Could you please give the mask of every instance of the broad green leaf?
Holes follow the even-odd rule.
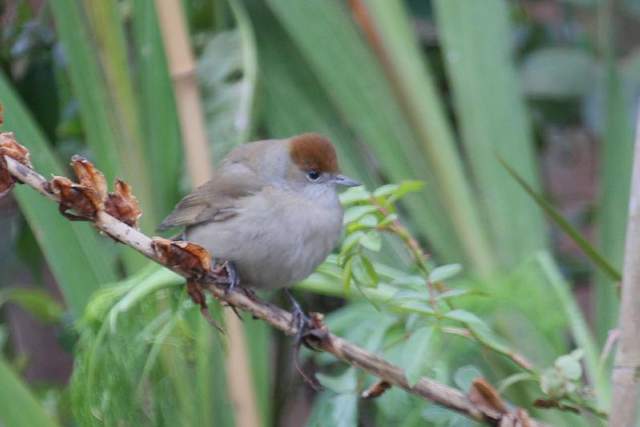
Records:
[[[540,187],[531,131],[513,60],[511,42],[512,38],[508,2],[501,0],[487,0],[480,2],[469,2],[465,0],[436,0],[434,4],[447,72],[454,96],[455,106],[468,159],[483,199],[484,216],[490,224],[492,251],[496,252],[503,266],[513,266],[547,244],[544,223],[541,213],[531,209],[526,196],[514,182],[510,182],[505,171],[501,170],[496,159],[496,152],[523,175],[536,191]]]
[[[538,205],[582,250],[586,256],[613,280],[617,281],[621,281],[621,274],[574,228],[544,197],[539,194],[526,182],[522,176],[500,157],[499,161],[512,177],[521,187]]]
[[[425,374],[427,370],[434,362],[433,357],[438,350],[439,342],[438,332],[433,326],[423,326],[413,332],[403,347],[405,373],[408,381],[411,386],[415,385],[421,377]]]
[[[235,146],[250,140],[253,122],[254,97],[257,79],[257,63],[255,42],[252,28],[243,6],[237,1],[230,2],[236,21],[236,28],[215,34],[206,45],[198,61],[198,74],[202,89],[203,103],[205,108],[208,134],[213,152],[214,158],[221,158]]]
[[[63,292],[65,300],[74,315],[79,316],[91,295],[102,284],[115,281],[116,275],[113,243],[100,236],[87,224],[69,222],[58,213],[56,205],[30,188],[18,185],[13,192],[38,242],[49,265]],[[18,140],[30,150],[34,167],[45,176],[65,174],[63,169],[50,149],[49,145],[5,79],[4,74],[0,73],[0,97],[5,109],[5,123],[3,129],[14,131]]]
[[[27,387],[10,367],[4,359],[0,357],[0,425],[7,427],[56,427],[58,424],[51,415],[46,412],[43,406],[30,391]]]

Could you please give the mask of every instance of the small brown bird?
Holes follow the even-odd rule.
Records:
[[[356,186],[360,183],[340,174],[335,150],[330,141],[321,135],[308,133],[286,139],[257,141],[237,147],[224,159],[211,180],[196,189],[182,200],[171,214],[160,224],[159,229],[185,227],[185,238],[204,247],[217,258],[229,261],[236,267],[241,285],[261,289],[269,289],[286,287],[309,276],[334,248],[341,233],[343,213],[337,194],[337,186]]]

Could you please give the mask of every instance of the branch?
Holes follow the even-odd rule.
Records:
[[[627,227],[620,313],[618,328],[620,333],[619,344],[615,359],[612,375],[613,390],[609,426],[636,426],[638,415],[638,400],[640,396],[640,340],[638,340],[638,330],[640,330],[640,274],[640,115],[638,115],[635,142],[635,149],[629,205],[629,214]]]
[[[14,181],[28,185],[46,197],[59,204],[61,213],[71,219],[91,221],[98,230],[116,240],[138,251],[150,259],[185,277],[191,286],[196,285],[211,292],[215,297],[235,308],[246,311],[288,335],[294,336],[298,332],[290,312],[261,301],[243,290],[228,290],[229,278],[223,265],[211,266],[211,258],[203,248],[188,242],[178,242],[160,238],[150,238],[136,229],[136,222],[141,213],[128,186],[120,180],[116,186],[116,192],[107,194],[103,175],[89,162],[77,156],[73,156],[71,164],[79,179],[79,184],[63,177],[54,177],[50,182],[31,168],[28,151],[17,143],[11,133],[0,133],[0,195],[9,191]],[[305,337],[307,343],[316,349],[333,354],[336,358],[359,368],[389,384],[462,414],[474,420],[493,425],[543,426],[540,422],[533,421],[523,409],[510,410],[491,386],[482,379],[476,380],[467,395],[456,389],[423,376],[414,386],[409,383],[402,369],[328,331],[321,314],[311,313],[313,328]]]

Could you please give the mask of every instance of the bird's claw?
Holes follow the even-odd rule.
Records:
[[[232,261],[225,260],[219,268],[222,271],[226,272],[227,278],[227,288],[225,291],[226,294],[234,290],[239,286],[240,282],[240,278],[236,267],[234,262]]]

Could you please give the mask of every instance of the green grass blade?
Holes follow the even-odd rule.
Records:
[[[0,424],[4,427],[55,427],[59,424],[54,421],[50,415],[46,413],[44,408],[19,377],[15,374],[7,363],[4,358],[0,358]]]
[[[499,158],[498,160],[511,176],[521,187],[553,221],[562,230],[570,237],[589,259],[601,269],[612,280],[617,282],[621,280],[621,274],[562,216],[544,197],[539,194],[503,159]]]
[[[422,161],[423,156],[412,129],[404,116],[378,61],[363,40],[358,28],[350,18],[345,5],[334,1],[292,2],[288,0],[268,0],[268,4],[316,75],[321,86],[335,107],[355,134],[354,140],[362,141],[373,151],[383,172],[389,180],[398,182],[407,179],[420,179],[430,183],[436,182],[430,169],[425,167]],[[448,214],[436,192],[428,184],[423,193],[406,198],[405,203],[414,223],[428,238],[437,253],[445,259],[459,261],[467,258],[459,240],[450,238],[455,234]]]
[[[172,84],[170,77],[155,8],[154,0],[138,0],[131,3],[133,7],[132,19],[134,44],[138,77],[139,101],[143,131],[146,141],[146,151],[150,174],[153,184],[153,194],[160,216],[168,214],[178,199],[179,182],[178,178],[183,159],[180,129]]]
[[[108,248],[113,244],[102,238],[87,224],[69,222],[58,213],[55,205],[31,189],[18,186],[15,190],[14,194],[64,294],[65,300],[75,315],[80,315],[90,296],[102,284],[116,280],[115,265],[116,248]],[[63,175],[63,169],[58,162],[41,133],[5,79],[4,75],[0,73],[0,98],[6,110],[4,129],[14,131],[19,141],[30,149],[34,166],[46,176],[50,174]]]
[[[403,101],[406,113],[416,131],[425,155],[425,161],[433,170],[436,181],[433,186],[438,190],[455,227],[456,232],[471,260],[476,271],[488,274],[493,268],[495,263],[478,213],[479,209],[466,176],[463,171],[463,166],[457,151],[452,129],[445,116],[443,104],[433,79],[431,70],[417,42],[412,23],[402,2],[398,0],[367,0],[368,12],[372,19],[384,52],[390,73]]]
[[[546,245],[546,234],[543,219],[540,213],[530,208],[526,197],[498,165],[494,153],[498,153],[517,169],[536,190],[540,187],[536,170],[530,126],[527,118],[525,106],[511,55],[510,41],[512,37],[508,16],[510,3],[503,0],[470,1],[462,0],[436,0],[434,4],[450,83],[453,89],[455,105],[469,162],[483,197],[485,217],[489,222],[493,245],[503,265],[512,266]]]

